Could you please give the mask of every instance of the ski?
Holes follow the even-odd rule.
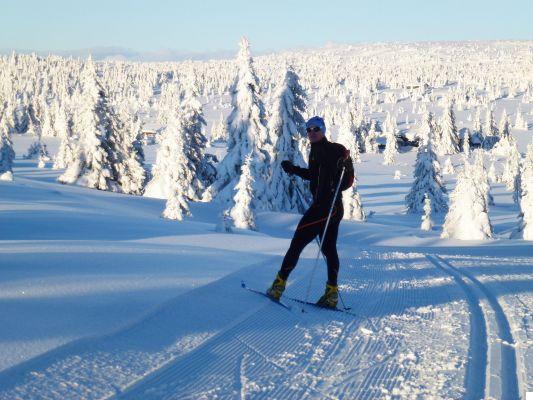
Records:
[[[241,286],[242,288],[254,293],[259,294],[267,298],[273,302],[277,304],[290,311],[291,307],[288,305],[279,300],[277,300],[269,296],[264,292],[251,288],[247,286],[246,285],[244,281],[241,281]]]
[[[314,307],[326,310],[345,313],[356,317],[360,317],[361,316],[357,314],[351,311],[350,312],[350,308],[340,309],[342,308],[333,308],[322,306],[316,303],[295,298],[287,296],[284,297],[290,300],[297,302],[301,304],[309,305]]]

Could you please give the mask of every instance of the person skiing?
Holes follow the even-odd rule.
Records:
[[[325,257],[327,262],[328,277],[324,295],[317,301],[317,305],[332,308],[336,308],[338,300],[338,292],[337,279],[339,268],[339,260],[336,247],[339,225],[344,213],[342,198],[340,191],[334,199],[343,165],[345,170],[339,190],[344,190],[352,186],[354,177],[353,164],[348,150],[340,144],[331,142],[325,137],[326,127],[322,117],[314,116],[307,121],[306,126],[307,136],[311,143],[308,168],[299,167],[286,160],[281,163],[283,170],[287,173],[310,181],[310,189],[312,193],[312,203],[299,222],[275,280],[265,294],[278,301],[285,289],[288,277],[297,264],[300,255],[304,248],[318,235],[322,243],[321,250]],[[332,210],[329,223],[324,235],[324,231],[330,210]]]

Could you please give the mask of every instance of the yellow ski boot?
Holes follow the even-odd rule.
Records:
[[[282,279],[278,274],[276,278],[269,289],[267,289],[266,294],[270,297],[276,300],[279,300],[282,294],[285,289],[286,284],[286,280]]]
[[[327,283],[324,295],[318,300],[316,304],[322,307],[331,308],[335,308],[337,307],[338,299],[338,286],[334,286]]]

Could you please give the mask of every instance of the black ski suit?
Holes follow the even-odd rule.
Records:
[[[344,146],[328,141],[325,137],[318,142],[311,144],[308,169],[290,165],[286,169],[287,173],[296,175],[310,182],[310,187],[313,198],[310,208],[306,211],[298,224],[289,248],[282,263],[279,275],[286,280],[291,272],[295,268],[302,250],[318,235],[321,241],[328,215],[339,180],[342,166],[341,162],[347,157],[348,153]],[[342,193],[339,189],[327,230],[322,243],[322,252],[326,258],[328,270],[328,284],[336,286],[339,267],[339,261],[336,246],[339,224],[343,217]]]

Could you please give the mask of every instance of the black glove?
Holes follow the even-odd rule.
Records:
[[[281,162],[281,166],[284,171],[289,174],[292,174],[294,171],[294,166],[290,161],[286,160],[285,160]]]

